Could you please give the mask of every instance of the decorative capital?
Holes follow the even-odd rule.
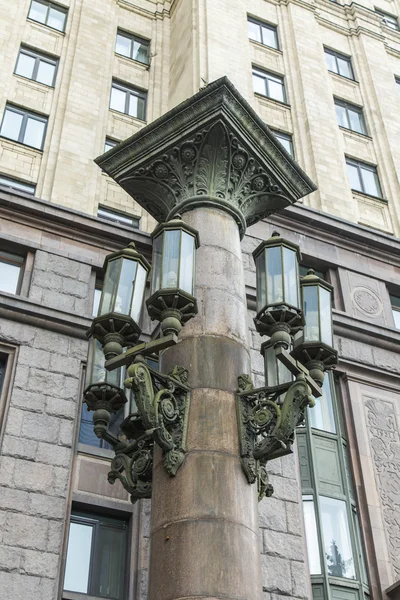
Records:
[[[285,150],[272,133],[226,77],[207,85],[202,90],[103,155],[96,159],[96,163],[108,174],[158,221],[166,221],[178,214],[202,205],[215,206],[228,212],[234,216],[243,234],[246,227],[291,204],[317,188]]]

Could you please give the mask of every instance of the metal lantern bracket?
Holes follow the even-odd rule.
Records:
[[[238,377],[238,390],[236,401],[241,461],[244,472],[250,484],[257,482],[259,500],[273,494],[273,487],[269,482],[266,467],[267,461],[292,453],[295,429],[304,421],[306,406],[314,406],[314,399],[322,395],[320,387],[310,376],[307,369],[290,355],[283,347],[279,347],[275,349],[276,358],[283,363],[295,377],[295,381],[272,387],[253,388],[250,375],[244,374]]]

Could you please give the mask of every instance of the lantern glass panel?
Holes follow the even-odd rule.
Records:
[[[320,287],[319,294],[320,292],[320,307],[321,329],[321,341],[327,345],[332,346],[333,342],[332,330],[331,309],[331,293],[324,288]]]
[[[131,316],[136,323],[139,322],[143,301],[147,276],[147,272],[141,264],[137,262],[137,267],[136,274],[134,290],[131,309]]]
[[[109,312],[113,312],[114,298],[115,297],[119,274],[121,266],[122,258],[113,260],[108,263],[105,277],[101,300],[100,302],[99,315],[105,314]]]
[[[320,341],[319,321],[318,298],[318,290],[319,286],[303,286],[304,318],[305,316],[304,341]]]
[[[267,248],[266,252],[267,274],[267,305],[275,304],[283,302],[284,299],[283,294],[283,278],[282,269],[281,246],[277,247]]]
[[[180,289],[192,295],[194,291],[193,289],[194,279],[193,275],[194,273],[194,263],[195,241],[194,237],[182,230],[181,253],[180,276],[179,285]]]
[[[286,303],[297,308],[299,307],[299,296],[298,298],[299,290],[297,260],[296,251],[283,247],[283,262],[284,266],[283,271],[284,276],[285,298]]]
[[[137,268],[137,262],[123,257],[122,263],[114,309],[114,312],[129,315],[130,313],[131,303]]]
[[[93,338],[89,341],[88,359],[85,385],[86,387],[92,384],[105,383],[117,386],[122,387],[121,372],[120,368],[108,372],[105,368],[105,359],[101,344],[97,339]]]
[[[164,241],[161,289],[170,288],[177,288],[178,286],[179,265],[180,249],[180,238],[181,230],[168,230],[164,232]]]
[[[256,260],[257,282],[257,312],[261,311],[266,305],[266,275],[265,254],[265,250],[263,250]]]
[[[162,249],[163,237],[162,233],[153,240],[153,253],[152,276],[152,289],[151,287],[152,294],[160,288],[161,279],[162,257]]]
[[[267,346],[264,351],[266,386],[272,387],[286,383],[292,381],[293,378],[291,373],[283,363],[276,358],[275,352],[273,346]]]

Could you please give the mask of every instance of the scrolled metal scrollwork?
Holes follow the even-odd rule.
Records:
[[[259,500],[266,496],[272,496],[273,488],[269,482],[266,466],[269,461],[292,452],[295,430],[304,420],[306,407],[315,405],[311,393],[310,388],[303,374],[299,374],[294,382],[283,384],[274,388],[265,388],[253,389],[249,375],[241,375],[238,379],[237,410],[239,431],[240,450],[242,467],[250,484],[257,481]]]
[[[113,485],[118,478],[124,487],[130,494],[132,503],[135,503],[138,499],[151,497],[152,487],[153,454],[154,446],[154,442],[150,435],[130,447],[117,452],[111,463],[111,469],[108,475],[108,480]]]

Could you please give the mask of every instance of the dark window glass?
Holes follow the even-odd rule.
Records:
[[[58,60],[51,58],[32,50],[24,48],[21,48],[19,53],[15,70],[15,74],[19,75],[38,82],[53,87],[55,79]]]
[[[82,513],[73,511],[71,515],[66,565],[64,581],[64,590],[115,600],[124,600],[125,574],[127,559],[127,540],[128,524],[124,520],[91,514]]]
[[[253,86],[254,92],[281,102],[286,102],[286,95],[283,77],[268,72],[253,68]]]
[[[379,181],[376,167],[363,162],[348,158],[346,158],[346,161],[350,183],[353,190],[378,197],[382,197],[382,193]]]
[[[274,130],[272,130],[274,134],[290,155],[290,156],[294,158],[294,151],[293,147],[292,136],[288,134]]]
[[[398,18],[395,16],[380,10],[376,9],[375,10],[375,11],[380,17],[383,24],[390,28],[394,30],[399,30],[399,25]]]
[[[0,131],[1,136],[41,150],[43,146],[47,123],[47,118],[9,104],[6,104]]]
[[[117,34],[115,51],[119,54],[142,63],[148,65],[150,61],[150,42],[134,35],[118,30]]]
[[[35,193],[36,186],[32,184],[25,183],[6,176],[0,175],[0,186],[4,186],[30,194],[34,195]]]
[[[328,69],[328,70],[333,72],[344,77],[354,80],[354,74],[351,61],[351,57],[347,56],[335,51],[325,48],[325,57]]]
[[[47,0],[32,0],[28,16],[28,18],[41,23],[59,31],[64,32],[65,30],[66,20],[68,9]]]
[[[249,18],[248,21],[248,34],[250,39],[258,42],[266,46],[271,47],[275,49],[279,49],[278,37],[277,32],[277,27],[272,25],[257,21],[257,20]]]
[[[103,207],[99,206],[97,214],[98,217],[123,224],[131,226],[135,228],[139,228],[140,218],[132,216],[126,213],[122,213]]]
[[[99,448],[107,449],[111,449],[111,446],[105,441],[96,436],[93,430],[93,411],[88,411],[86,403],[82,403],[81,418],[79,437],[79,443],[88,445]],[[116,435],[120,434],[120,425],[125,418],[124,407],[122,407],[117,413],[113,413],[111,416],[108,428],[110,432]]]
[[[334,99],[337,118],[339,126],[365,135],[367,134],[365,122],[362,108],[356,106],[346,102],[336,99]]]
[[[110,104],[111,109],[118,111],[137,118],[141,120],[145,120],[147,94],[135,88],[128,87],[118,83],[113,82],[111,91]]]

